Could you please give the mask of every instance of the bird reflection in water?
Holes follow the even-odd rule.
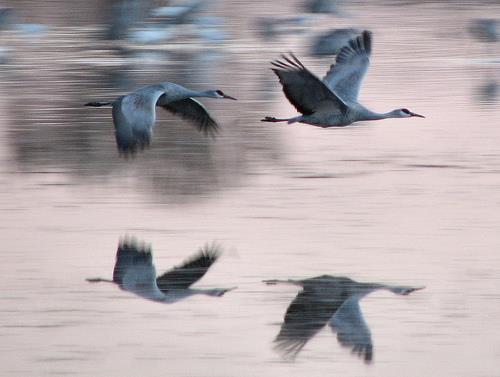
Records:
[[[362,315],[359,305],[359,300],[375,290],[384,289],[399,295],[406,295],[423,287],[396,286],[374,283],[360,283],[345,277],[337,277],[325,275],[303,280],[265,280],[266,284],[289,283],[303,288],[288,307],[279,333],[275,339],[275,349],[282,353],[285,358],[293,360],[312,337],[328,324],[333,332],[337,333],[337,338],[340,344],[351,349],[353,353],[359,356],[367,363],[371,362],[373,357],[373,346],[370,330]]]
[[[220,249],[214,244],[202,248],[195,254],[180,265],[173,268],[157,277],[155,267],[152,261],[151,247],[139,244],[134,240],[124,240],[119,243],[113,274],[113,279],[93,278],[88,278],[87,282],[107,282],[116,284],[122,289],[151,300],[167,303],[172,303],[195,294],[202,294],[212,296],[221,296],[235,288],[197,289],[190,286],[202,278],[220,255]]]

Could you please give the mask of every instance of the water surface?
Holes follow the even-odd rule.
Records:
[[[188,45],[178,42],[159,48],[122,52],[98,38],[103,26],[98,3],[69,10],[58,1],[50,2],[38,16],[29,1],[18,3],[28,22],[48,23],[49,29],[40,36],[5,31],[0,42],[9,49],[12,58],[0,68],[0,202],[3,251],[0,255],[0,300],[1,372],[2,376],[50,375],[293,376],[494,376],[498,374],[500,296],[498,292],[500,271],[498,227],[500,216],[499,98],[485,87],[499,80],[499,45],[477,42],[466,33],[469,19],[500,14],[498,5],[383,3],[379,5],[345,4],[346,17],[322,16],[301,33],[264,41],[253,28],[255,17],[271,13],[282,16],[297,14],[298,2],[274,2],[272,12],[266,2],[229,2],[213,9],[214,14],[224,16],[232,38],[219,46]],[[268,65],[270,60],[291,49],[318,75],[325,73],[332,59],[314,59],[307,54],[312,35],[331,27],[367,27],[374,32],[373,62],[359,97],[364,104],[380,112],[403,106],[428,117],[424,119],[395,119],[327,130],[301,125],[275,125],[258,122],[264,115],[294,115]],[[426,289],[404,298],[378,291],[362,301],[362,308],[371,327],[375,347],[373,364],[367,366],[339,345],[327,328],[307,345],[294,363],[283,361],[271,346],[287,306],[298,290],[293,287],[267,287],[260,280],[272,278],[306,278],[326,273],[348,276],[361,281],[424,285]],[[165,113],[160,113],[152,148],[127,161],[116,152],[110,110],[81,107],[85,102],[110,98],[161,79],[200,89],[220,88],[240,101],[203,101],[223,129],[215,140],[204,138],[187,124]],[[193,297],[170,306],[149,302],[107,285],[89,285],[86,276],[111,276],[118,239],[128,233],[151,243],[158,272],[179,263],[207,241],[216,240],[225,247],[225,254],[199,284],[204,287],[239,286],[222,298]]]

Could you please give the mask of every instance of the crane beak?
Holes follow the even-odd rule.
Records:
[[[411,112],[411,114],[410,112],[411,116],[416,117],[425,118],[425,116]]]
[[[223,98],[234,100],[238,100],[237,99],[231,96],[225,94],[224,93]]]

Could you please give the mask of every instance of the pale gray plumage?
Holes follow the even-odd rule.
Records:
[[[369,66],[369,58],[371,54],[371,33],[365,32],[361,36],[351,40],[349,44],[342,49],[337,56],[335,64],[331,65],[330,69],[323,78],[323,82],[333,91],[343,99],[347,101],[357,101],[361,85]]]
[[[275,340],[276,348],[287,358],[294,359],[310,339],[327,324],[337,334],[337,338],[340,344],[349,348],[366,362],[371,362],[373,355],[373,347],[370,330],[363,317],[359,307],[359,300],[368,294],[379,289],[385,289],[397,294],[406,295],[423,287],[394,286],[374,283],[360,283],[345,277],[338,277],[323,275],[314,278],[301,280],[266,280],[266,284],[288,283],[303,287],[287,309],[280,331]]]
[[[203,294],[213,296],[220,296],[234,288],[224,289],[219,288],[213,289],[196,289],[190,288],[192,284],[201,279],[212,265],[220,257],[220,250],[216,245],[206,246],[200,250],[189,259],[158,277],[156,275],[156,270],[152,260],[151,248],[140,244],[133,240],[125,240],[120,242],[116,255],[116,260],[113,272],[113,279],[91,278],[86,280],[90,282],[108,282],[117,284],[120,288],[150,300],[171,303],[195,294]]]
[[[309,71],[291,52],[290,57],[283,55],[281,60],[271,62],[276,67],[272,69],[278,77],[283,87],[284,94],[302,115],[290,118],[265,117],[262,121],[271,122],[285,122],[292,123],[299,122],[321,127],[343,127],[358,121],[392,118],[423,117],[404,108],[385,113],[376,113],[362,106],[357,100],[362,81],[368,69],[372,37],[370,31],[364,31],[361,35],[349,41],[348,45],[344,46],[336,58],[336,62],[330,68],[325,77],[321,80]]]
[[[88,102],[86,106],[98,107],[112,104],[112,112],[117,144],[119,151],[125,153],[134,153],[138,148],[142,149],[150,144],[156,117],[156,106],[161,107],[170,112],[189,120],[202,132],[206,135],[216,133],[218,126],[204,106],[192,97],[204,97],[220,99],[236,99],[218,90],[194,91],[177,84],[169,82],[165,82],[144,87],[124,96],[119,97],[114,101],[109,103],[103,102]]]

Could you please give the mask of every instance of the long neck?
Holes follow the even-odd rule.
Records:
[[[203,91],[195,91],[189,90],[189,97],[206,97],[213,98],[215,97],[213,91],[209,90]]]
[[[152,298],[153,300],[160,301],[167,303],[173,303],[186,298],[193,295],[200,295],[198,294],[213,296],[220,296],[222,289],[195,289],[189,288],[187,289],[173,289],[166,292],[162,292],[162,295]]]
[[[380,289],[384,289],[388,288],[385,285],[376,283],[359,283],[355,282],[357,283],[352,287],[352,294],[356,295],[357,297],[361,298],[370,293],[376,290]]]
[[[150,87],[153,91],[159,87],[162,92],[167,94],[168,102],[170,102],[188,98],[193,97],[216,97],[213,91],[208,90],[204,91],[195,91],[175,83],[168,82],[164,82],[157,85],[154,85]]]
[[[363,112],[362,113],[361,120],[378,120],[390,118],[394,118],[398,117],[396,111],[392,111],[385,113],[380,113],[374,112],[365,108]]]

